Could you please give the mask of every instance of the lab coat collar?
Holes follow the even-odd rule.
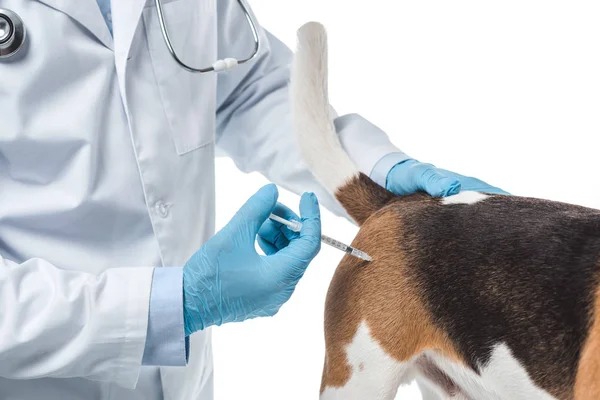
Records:
[[[111,0],[111,10],[113,25],[113,36],[112,38],[96,0],[37,0],[71,17],[82,25],[107,47],[113,50],[115,54],[115,61],[121,93],[125,97],[125,81],[124,77],[127,61],[133,40],[141,18],[144,7],[149,0],[133,0],[119,1]]]
[[[105,21],[99,8],[95,0],[37,0],[47,5],[64,13],[77,21],[82,25],[101,41],[105,46],[112,49],[113,41]]]
[[[118,1],[112,0],[112,9],[113,23],[114,27],[113,31],[115,46],[115,56],[117,64],[120,62],[125,63],[130,51],[132,42],[139,23],[145,4],[146,6],[147,0],[136,0]]]
[[[129,116],[129,110],[127,104],[126,82],[125,75],[127,63],[136,31],[138,28],[144,7],[149,0],[133,0],[119,1],[111,0],[113,24],[114,47],[116,71],[118,78],[120,91],[124,102],[126,114]]]

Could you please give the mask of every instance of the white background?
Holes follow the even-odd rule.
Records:
[[[294,49],[296,28],[311,19],[324,23],[330,34],[330,99],[340,115],[356,111],[386,131],[396,145],[414,157],[454,171],[479,177],[516,195],[540,197],[600,208],[600,158],[597,144],[600,130],[600,4],[595,1],[422,1],[369,0],[365,2],[341,0],[249,0],[261,24]],[[296,293],[276,317],[215,328],[216,399],[317,399],[323,360],[323,306],[327,285],[342,254],[324,247],[297,288]],[[217,228],[223,226],[246,199],[267,182],[261,175],[239,173],[229,159],[219,159],[217,173]],[[323,210],[323,233],[349,242],[357,231],[355,227]],[[298,197],[281,190],[280,200],[297,211]],[[421,399],[414,386],[401,391],[403,399]]]

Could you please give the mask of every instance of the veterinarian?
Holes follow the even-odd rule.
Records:
[[[167,46],[155,2],[148,0],[113,1],[105,0],[0,0],[0,128],[0,399],[175,400],[212,399],[213,379],[210,327],[275,314],[287,300],[320,247],[320,219],[317,198],[332,211],[342,215],[341,208],[315,181],[300,158],[291,130],[287,83],[292,52],[261,27],[248,9],[250,21],[237,0],[162,0],[162,13],[174,52],[187,66],[210,67],[219,59],[238,57],[238,63],[225,60],[214,65],[223,72],[192,72],[177,62]],[[334,120],[344,146],[362,171],[398,195],[421,191],[442,197],[466,189],[501,192],[477,179],[465,177],[410,158],[391,143],[385,133],[358,115],[343,115]],[[277,203],[277,192],[273,184],[260,189],[215,236],[215,154],[218,150],[233,159],[242,172],[259,171],[273,182],[302,195],[299,208],[305,226],[299,234],[288,237],[267,217],[272,210],[291,218],[294,214]],[[266,257],[254,250],[256,234]],[[260,45],[256,55],[252,56],[257,40]]]

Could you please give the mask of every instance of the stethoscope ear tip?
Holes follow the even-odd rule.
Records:
[[[26,31],[22,20],[15,12],[5,9],[0,8],[0,59],[12,57],[14,55],[23,47],[25,41]]]

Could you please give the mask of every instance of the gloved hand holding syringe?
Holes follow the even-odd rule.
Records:
[[[322,242],[353,256],[366,261],[372,261],[372,259],[369,255],[362,251],[345,244],[330,237],[322,234],[321,239]],[[274,214],[270,214],[270,219],[280,223],[286,226],[291,230],[295,232],[300,232],[302,227],[302,223],[298,221],[293,220],[289,221]]]

